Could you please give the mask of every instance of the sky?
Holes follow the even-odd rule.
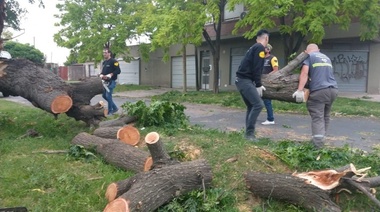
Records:
[[[65,48],[59,47],[56,44],[53,39],[53,35],[59,31],[59,28],[54,26],[54,22],[55,23],[59,22],[59,19],[54,18],[54,14],[58,14],[58,9],[54,6],[59,3],[59,0],[44,0],[45,8],[39,8],[38,3],[32,4],[28,3],[28,0],[18,0],[20,7],[25,8],[28,12],[25,17],[21,19],[21,23],[20,28],[25,30],[17,31],[10,31],[13,33],[13,37],[18,36],[14,41],[26,44],[27,43],[33,45],[43,53],[47,59],[46,62],[51,63],[58,63],[58,65],[62,66],[68,56],[69,56],[70,50]]]

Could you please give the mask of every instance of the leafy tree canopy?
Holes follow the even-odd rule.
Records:
[[[62,28],[59,32],[54,35],[54,40],[59,46],[68,48],[78,53],[78,62],[93,61],[98,62],[102,60],[102,50],[108,42],[112,51],[116,54],[124,52],[128,49],[126,41],[137,36],[136,28],[140,23],[145,11],[144,6],[152,1],[146,0],[137,1],[131,0],[67,0],[62,4],[58,4],[57,7],[62,13],[56,17],[62,20],[56,24]]]
[[[22,44],[17,42],[9,41],[5,43],[4,48],[7,51],[12,55],[12,58],[22,58],[27,59],[34,62],[38,64],[44,64],[46,59],[41,51],[32,46],[28,44]]]
[[[278,29],[284,39],[286,48],[288,48],[288,55],[295,52],[299,49],[301,42],[305,39],[309,42],[321,43],[325,35],[325,26],[330,26],[334,24],[338,25],[342,29],[347,30],[352,22],[360,22],[362,27],[360,36],[362,40],[372,39],[379,36],[380,16],[380,6],[378,0],[362,0],[362,1],[348,0],[257,0],[253,1],[249,0],[228,0],[230,9],[237,4],[244,4],[248,12],[244,19],[239,21],[236,25],[235,34],[238,29],[250,26],[244,34],[245,37],[250,39],[254,37],[257,31],[262,28],[273,29]]]

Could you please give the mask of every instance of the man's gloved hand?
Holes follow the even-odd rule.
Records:
[[[303,102],[304,102],[304,91],[297,90],[297,91],[293,93],[292,97],[295,98],[296,98],[296,102],[300,103]]]
[[[263,90],[264,91],[267,89],[263,86],[259,87],[256,87],[258,93],[261,98],[263,94]]]
[[[103,79],[104,75],[102,74],[100,74],[99,77]]]
[[[106,76],[107,78],[111,78],[113,76],[111,74],[107,74]]]

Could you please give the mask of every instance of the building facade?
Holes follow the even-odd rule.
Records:
[[[326,34],[321,45],[319,45],[321,52],[326,54],[331,58],[334,69],[334,74],[338,83],[340,92],[357,92],[373,94],[380,94],[380,60],[378,59],[380,55],[380,40],[360,41],[360,23],[352,23],[348,31],[341,30],[336,26],[326,27]],[[135,65],[128,65],[129,71],[135,73],[131,84],[135,84],[177,88],[182,88],[183,84],[183,61],[182,56],[177,54],[181,46],[172,46],[169,52],[170,58],[168,62],[163,61],[164,52],[159,50],[151,53],[149,61],[143,61],[139,59],[132,61]],[[221,90],[235,88],[234,81],[236,72],[242,58],[251,45],[257,42],[254,39],[248,40],[239,35],[231,35],[235,24],[244,13],[244,7],[236,7],[234,11],[226,11],[225,16],[225,20],[222,25],[219,70],[219,86]],[[212,63],[213,59],[208,45],[205,41],[201,46],[197,47],[189,44],[186,49],[186,70],[187,88],[196,88],[197,78],[201,89],[213,89],[213,74],[214,72]],[[270,43],[273,47],[272,54],[279,58],[280,69],[285,66],[285,59],[283,43],[280,34],[275,30],[271,30]],[[136,58],[140,58],[138,50],[138,46],[132,46],[131,54]],[[210,27],[206,26],[211,38],[214,38],[215,34]],[[299,53],[305,49],[307,44],[305,41],[300,48]]]

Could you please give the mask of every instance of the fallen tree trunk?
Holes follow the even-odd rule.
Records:
[[[54,114],[66,113],[72,106],[73,102],[68,93],[69,86],[53,74],[46,74],[46,71],[41,67],[28,60],[22,59],[10,59],[5,61],[0,61],[0,91],[3,91],[11,95],[23,97],[29,101],[36,107]]]
[[[295,59],[291,61],[284,67],[278,71],[271,74],[265,75],[262,76],[262,83],[266,89],[263,93],[263,98],[265,98],[282,101],[291,102],[296,102],[292,95],[298,88],[299,74],[294,74],[293,72],[308,56],[308,54],[304,52],[300,53]]]
[[[380,186],[380,177],[364,178],[371,167],[358,169],[352,164],[349,165],[335,169],[331,169],[305,172],[299,173],[293,173],[292,175],[276,174],[268,174],[256,172],[249,172],[245,174],[246,184],[250,191],[256,195],[263,198],[272,198],[292,203],[303,207],[311,211],[340,211],[340,209],[330,198],[333,196],[337,196],[341,192],[345,191],[349,193],[360,191],[364,194],[380,209],[380,201],[376,199],[374,188]]]
[[[304,180],[296,177],[282,174],[269,174],[257,172],[249,172],[245,174],[246,184],[249,190],[254,194],[262,198],[268,199],[271,198],[292,203],[293,204],[301,206],[310,211],[341,211],[340,207],[331,200],[329,196],[330,192],[322,190],[315,186],[305,183]]]
[[[65,113],[70,117],[83,121],[89,125],[98,125],[101,120],[105,118],[104,112],[104,108],[97,105],[91,106],[90,103],[91,99],[96,95],[102,93],[103,89],[100,79],[96,78],[76,83],[69,84],[65,82],[58,76],[49,70],[38,65],[26,59],[9,59],[9,60],[0,60],[0,92],[6,93],[7,95],[20,96],[31,102],[34,106],[46,111],[55,115]]]
[[[185,162],[178,164],[167,166],[149,171],[150,172],[141,173],[124,182],[125,186],[123,190],[119,193],[126,191],[126,192],[105,206],[104,212],[123,211],[127,211],[131,212],[136,211],[153,211],[165,203],[166,203],[172,199],[196,189],[203,189],[211,187],[212,177],[211,168],[205,160],[195,160],[197,161]],[[108,197],[115,197],[119,195],[114,193],[110,194],[111,190],[107,190]],[[115,189],[111,192],[118,192]]]
[[[74,145],[80,145],[88,149],[95,149],[96,152],[103,156],[105,161],[115,166],[123,169],[129,171],[138,172],[136,173],[150,170],[153,162],[148,152],[139,149],[133,146],[123,143],[116,139],[108,139],[102,138],[83,132],[73,138],[71,143]]]
[[[178,161],[171,159],[164,149],[163,144],[158,133],[153,132],[146,134],[145,141],[152,156],[154,165],[150,171],[138,174],[128,179],[112,183],[108,187],[105,195],[109,202],[104,210],[105,212],[118,211],[153,211],[165,203],[169,202],[173,198],[185,194],[190,191],[197,189],[205,189],[211,186],[212,176],[211,168],[205,160],[199,160],[188,162],[179,163]]]
[[[123,127],[103,127],[95,129],[93,133],[93,135],[103,138],[116,139],[120,140],[124,143],[134,146],[138,144],[140,140],[140,134],[138,130],[134,127],[130,125],[127,125]]]

